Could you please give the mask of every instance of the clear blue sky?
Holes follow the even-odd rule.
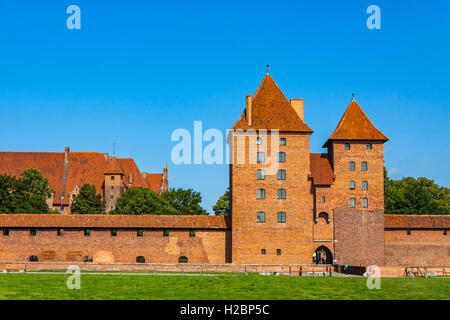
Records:
[[[373,122],[391,140],[385,144],[385,164],[393,178],[426,176],[445,186],[450,186],[449,122],[450,118],[450,1],[204,1],[96,1],[90,0],[45,1],[0,0],[0,151],[63,151],[65,145],[70,145],[72,151],[112,152],[112,143],[117,141],[116,156],[134,158],[141,171],[161,172],[164,163],[168,162],[170,187],[194,188],[202,193],[204,206],[209,210],[228,185],[228,165],[173,165],[170,161],[172,131],[177,128],[193,129],[193,120],[202,120],[204,128],[228,129],[237,119],[245,107],[245,94],[253,94],[265,74],[267,62],[271,65],[271,74],[288,98],[305,98],[305,121],[315,131],[311,137],[311,152],[323,152],[321,146],[337,125],[354,92],[359,103]],[[81,7],[82,30],[68,30],[66,26],[66,9],[71,3]],[[366,9],[371,3],[381,7],[381,30],[368,30]]]

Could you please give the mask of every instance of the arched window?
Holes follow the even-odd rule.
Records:
[[[145,263],[145,257],[143,256],[139,256],[137,257],[136,258],[136,262],[139,263]]]
[[[257,172],[257,180],[264,180],[265,178],[265,171],[262,169],[258,169]]]
[[[278,212],[277,215],[277,222],[280,223],[286,223],[286,212]]]
[[[188,258],[185,256],[180,256],[178,260],[178,263],[188,263]]]
[[[350,161],[349,164],[349,170],[351,171],[355,171],[355,162],[354,161]]]
[[[277,196],[278,194],[278,199],[286,199],[286,190],[284,189],[278,189]]]
[[[363,171],[367,171],[367,162],[362,162],[361,165],[361,170]]]
[[[265,189],[260,188],[260,189],[257,190],[257,199],[265,199]]]
[[[277,176],[278,180],[285,180],[286,178],[286,171],[284,169],[280,169],[278,170],[278,174]]]
[[[282,163],[286,162],[286,156],[285,152],[279,152],[278,155],[278,162]]]

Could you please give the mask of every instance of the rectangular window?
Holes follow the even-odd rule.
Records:
[[[258,212],[257,215],[257,222],[259,222],[264,223],[265,221],[265,212]]]
[[[286,138],[280,138],[280,144],[281,146],[285,146],[286,144]]]
[[[262,143],[262,138],[258,137],[256,139],[256,143],[257,145],[261,145]]]
[[[362,201],[362,207],[364,208],[368,208],[368,199],[367,198],[363,198]]]
[[[257,163],[265,163],[265,153],[263,152],[258,152],[257,155]]]
[[[345,150],[350,150],[350,144],[349,143],[345,143]]]
[[[355,208],[356,200],[355,198],[350,198],[350,206],[351,208]]]
[[[169,237],[170,234],[169,230],[163,230],[163,236],[165,237]]]
[[[117,237],[117,230],[116,229],[112,229],[111,232],[111,236],[115,237],[116,235]]]
[[[278,199],[286,199],[286,190],[284,189],[278,189],[277,195],[278,193]]]
[[[116,177],[112,176],[111,175],[111,179],[109,180],[114,181],[114,178]]]
[[[190,230],[189,236],[191,237],[195,237],[195,230]]]
[[[261,254],[264,255],[266,254],[266,249],[261,249]]]
[[[324,195],[323,197],[322,195],[321,202],[324,203],[325,203],[325,199],[326,200]]]
[[[286,212],[278,212],[277,217],[277,222],[280,223],[286,223]]]
[[[363,171],[367,171],[367,162],[362,162],[361,165],[361,170]]]
[[[409,229],[407,229],[407,235],[411,235],[411,230]]]
[[[362,189],[363,191],[367,191],[368,189],[368,182],[367,181],[363,181],[362,184]]]
[[[281,249],[277,249],[277,255],[281,255]]]
[[[257,180],[265,180],[265,171],[262,169],[258,169],[257,172]]]
[[[285,152],[279,152],[278,155],[278,162],[282,163],[286,162],[286,156]]]
[[[91,234],[91,230],[89,229],[85,229],[84,232],[84,236],[90,236]]]
[[[366,146],[367,150],[372,150],[372,143],[367,143]]]
[[[30,236],[36,236],[36,229],[30,229]]]
[[[62,236],[62,229],[57,229],[57,236]]]
[[[278,172],[277,176],[278,180],[285,180],[286,178],[286,171],[283,169],[279,169]]]
[[[355,171],[355,162],[351,161],[349,163],[349,170],[351,171]]]
[[[447,235],[447,229],[444,229],[443,234],[443,235]]]
[[[9,229],[3,229],[3,235],[5,236],[9,236]]]
[[[142,230],[137,230],[137,235],[138,237],[142,237],[144,233],[144,231]]]
[[[355,188],[355,181],[350,181],[349,186],[350,190],[354,190]]]
[[[257,199],[265,199],[265,189],[258,189],[257,192]]]

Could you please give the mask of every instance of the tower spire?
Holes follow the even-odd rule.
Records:
[[[356,102],[355,95],[355,93],[352,93],[352,97],[351,102]]]
[[[267,64],[267,71],[266,75],[269,75],[269,64]]]

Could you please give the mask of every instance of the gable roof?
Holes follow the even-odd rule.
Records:
[[[387,141],[388,139],[381,131],[376,128],[355,100],[352,100],[346,110],[335,130],[323,146],[324,148],[332,140],[370,140]]]
[[[240,129],[245,130],[252,129],[256,130],[265,129],[278,129],[281,131],[286,131],[312,133],[313,132],[309,126],[302,121],[278,86],[270,75],[266,75],[263,79],[252,98],[252,123],[249,127],[246,110],[245,109],[238,121],[232,127],[233,130]]]
[[[330,160],[328,154],[314,153],[310,153],[310,172],[309,176],[313,181],[313,185],[332,185],[335,175],[332,169]]]
[[[163,174],[153,174],[147,173],[146,176],[146,180],[151,190],[157,193],[160,193],[161,191],[162,184],[163,180]]]
[[[122,174],[124,187],[143,187],[155,190],[162,183],[152,179],[151,185],[142,175],[132,158],[121,158],[109,157],[105,154],[94,152],[69,152],[69,159],[66,186],[66,191],[64,197],[64,204],[69,205],[69,199],[68,194],[74,189],[77,184],[80,187],[86,183],[95,185],[97,193],[102,194],[105,173],[111,173]],[[0,174],[6,174],[19,178],[22,172],[30,168],[34,168],[40,171],[49,181],[50,186],[55,192],[53,199],[53,205],[60,204],[63,188],[64,166],[64,153],[38,152],[0,152]],[[131,178],[133,183],[130,183]]]

